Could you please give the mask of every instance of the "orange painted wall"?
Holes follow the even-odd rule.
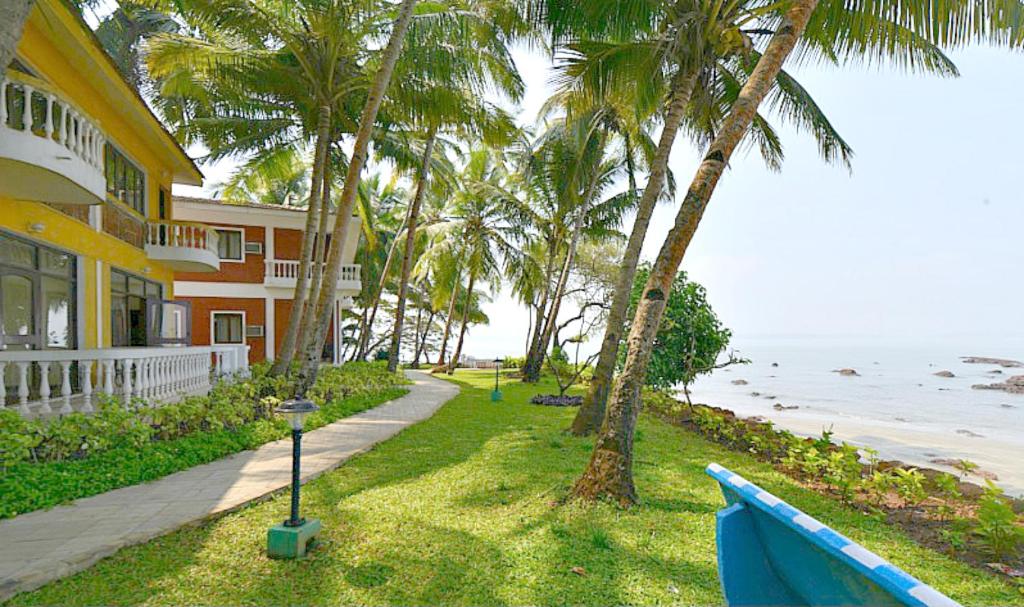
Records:
[[[218,272],[175,272],[175,280],[184,281],[215,282],[263,283],[265,271],[265,255],[245,253],[243,262],[222,261]],[[225,224],[207,224],[216,227],[244,227],[244,241],[265,243],[265,231],[264,227],[248,226],[237,226]]]
[[[292,305],[292,300],[276,299],[274,304],[276,322],[275,325],[275,352],[280,352],[282,340],[287,328]],[[329,327],[326,342],[326,348],[329,349],[334,340],[334,323],[332,318],[332,322]]]
[[[286,229],[280,228],[274,228],[274,238],[275,258],[285,260],[300,260],[301,244],[303,232],[299,230]]]
[[[178,300],[191,302],[192,310],[192,344],[197,345],[209,345],[211,341],[211,311],[242,311],[246,313],[245,321],[247,325],[266,325],[265,312],[265,300],[255,298],[235,298],[179,297]],[[250,346],[249,358],[251,363],[262,361],[266,359],[266,348],[265,339],[248,337],[245,343]]]

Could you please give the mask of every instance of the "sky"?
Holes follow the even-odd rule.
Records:
[[[1024,337],[1024,154],[1020,151],[1024,136],[1024,87],[1017,76],[1024,73],[1024,54],[975,46],[950,55],[962,73],[960,78],[941,78],[880,67],[824,68],[812,65],[787,67],[810,92],[855,153],[852,171],[821,161],[812,137],[774,120],[787,155],[780,172],[769,171],[756,153],[738,152],[716,191],[681,267],[707,288],[710,304],[736,337],[811,336],[898,339],[921,342],[933,339],[953,339],[965,343]],[[528,312],[513,301],[507,289],[484,308],[493,322],[470,328],[464,352],[479,358],[523,354]],[[515,56],[528,86],[520,120],[530,123],[549,91],[547,58],[518,49]],[[643,259],[653,260],[675,216],[678,199],[657,208],[645,243]],[[699,156],[686,139],[679,138],[669,164],[682,191],[697,167]],[[223,179],[231,165],[205,168],[209,185]],[[583,352],[596,351],[602,337],[597,330]]]

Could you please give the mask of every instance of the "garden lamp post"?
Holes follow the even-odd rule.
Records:
[[[495,363],[495,385],[491,395],[491,402],[497,402],[502,400],[502,394],[499,388],[499,375],[500,367],[503,360],[499,358],[495,358],[493,362]]]
[[[318,519],[307,520],[299,516],[301,477],[300,472],[301,442],[305,417],[318,410],[317,406],[307,399],[292,399],[284,402],[274,410],[288,421],[292,431],[292,479],[290,517],[282,523],[271,528],[268,532],[268,555],[277,558],[296,558],[303,557],[322,527]]]

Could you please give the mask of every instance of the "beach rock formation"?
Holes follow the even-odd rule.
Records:
[[[942,370],[935,373],[933,374],[936,376],[946,378],[952,378],[956,376],[950,371],[946,370]]]
[[[985,436],[966,429],[956,429],[956,433],[961,435],[973,438],[982,438]]]
[[[989,384],[978,384],[972,385],[972,389],[985,390],[1000,390],[1012,394],[1024,394],[1024,375],[1018,375],[1007,378],[1004,382]]]
[[[986,357],[969,356],[967,357],[961,357],[962,361],[969,364],[992,364],[1007,368],[1024,368],[1024,363],[1015,360]]]
[[[737,380],[733,380],[730,382],[734,385],[747,385],[748,383],[746,380],[742,379],[735,379]]]
[[[861,375],[854,369],[850,368],[844,368],[840,369],[836,369],[832,371],[842,376],[857,376]]]
[[[799,409],[799,406],[795,405],[790,405],[788,406],[781,403],[776,403],[773,405],[773,409],[779,411]]]
[[[779,367],[779,364],[776,362],[774,362],[770,365],[773,367]]]
[[[987,373],[992,374],[1003,374],[1003,371],[1002,371],[998,369],[993,369],[995,370],[991,370],[987,371]]]

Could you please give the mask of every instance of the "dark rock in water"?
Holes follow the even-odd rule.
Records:
[[[958,434],[974,438],[984,438],[984,436],[971,431],[966,429],[957,429],[956,432]]]
[[[946,370],[942,370],[935,373],[933,374],[936,376],[946,378],[952,378],[956,376],[950,371]]]
[[[778,397],[775,395],[765,395],[764,398],[768,400],[774,400]]]
[[[909,419],[902,417],[895,417],[894,419],[897,421],[907,423],[911,422],[910,421]]]
[[[799,406],[793,405],[786,406],[781,403],[777,403],[773,405],[773,409],[779,411],[799,409]]]
[[[748,383],[746,380],[742,379],[735,379],[737,380],[733,380],[730,382],[734,385],[747,385]]]
[[[840,369],[836,369],[832,371],[842,376],[857,376],[861,375],[854,369],[850,368],[844,368]]]
[[[972,389],[985,390],[1000,390],[1012,394],[1024,394],[1024,375],[1018,375],[1007,378],[1004,382],[989,384],[978,384],[972,385]]]
[[[752,397],[760,397],[761,395],[761,393],[756,391],[754,391],[750,393],[751,398]]]
[[[1017,408],[1013,405],[1012,405],[1004,403],[999,405],[1001,408],[1008,409],[1012,409]]]
[[[536,395],[529,401],[533,404],[558,407],[579,406],[582,404],[582,396],[569,396],[547,395]]]
[[[776,362],[774,362],[770,365],[773,367],[779,367],[779,364]]]
[[[1007,368],[1024,368],[1024,363],[1015,360],[986,357],[969,356],[967,357],[961,357],[961,359],[964,363],[973,364],[992,364]]]
[[[987,371],[987,373],[992,374],[1003,374],[1003,371],[999,369],[995,369]]]

